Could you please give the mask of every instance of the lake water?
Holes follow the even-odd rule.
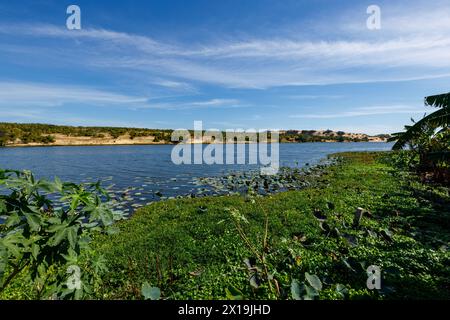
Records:
[[[112,193],[121,195],[126,194],[123,202],[133,203],[135,207],[163,198],[189,194],[197,194],[202,187],[195,178],[226,175],[232,172],[258,169],[258,165],[208,165],[204,164],[176,165],[172,163],[171,158],[172,145],[132,145],[128,146],[84,146],[50,147],[0,148],[0,168],[5,169],[31,170],[38,177],[52,179],[55,175],[64,181],[69,181],[78,183],[102,180],[105,187],[110,186]],[[390,150],[392,143],[362,143],[321,143],[279,144],[280,166],[299,167],[315,164],[326,158],[328,154],[349,151],[369,151]]]

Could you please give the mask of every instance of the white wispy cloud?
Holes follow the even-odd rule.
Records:
[[[384,4],[380,5],[381,13],[381,28],[389,34],[399,35],[424,34],[447,34],[450,30],[450,3],[446,0],[434,0],[432,6],[430,6],[430,1],[420,1],[396,2],[392,1],[388,4]],[[357,15],[353,9],[341,15],[338,31],[348,33],[363,33],[367,34],[367,31],[364,19],[356,19]],[[336,29],[336,25],[333,25],[334,29]]]
[[[121,94],[104,90],[94,89],[89,87],[60,85],[52,84],[13,82],[0,82],[0,107],[29,106],[45,106],[50,107],[63,105],[67,103],[83,103],[95,105],[121,105],[125,106],[136,105],[147,105],[149,98]]]
[[[440,6],[429,7],[425,10],[400,10],[391,5],[382,7],[383,16],[382,29],[374,33],[365,29],[365,12],[357,23],[339,23],[328,19],[317,24],[341,30],[342,35],[312,34],[308,40],[307,29],[299,39],[299,32],[281,34],[276,38],[258,38],[254,36],[245,36],[228,40],[217,40],[199,43],[185,43],[165,42],[146,36],[96,28],[88,28],[77,31],[71,31],[52,25],[1,25],[0,34],[47,39],[68,45],[68,41],[76,41],[76,45],[70,46],[71,50],[52,52],[54,57],[90,68],[101,68],[110,72],[114,70],[128,70],[132,73],[141,73],[153,78],[172,77],[183,81],[159,81],[159,85],[174,89],[200,82],[230,87],[249,88],[265,88],[279,86],[317,85],[343,83],[358,83],[388,81],[401,81],[450,77],[450,18],[450,5],[441,2]]]
[[[153,81],[150,83],[160,86],[176,90],[180,90],[190,92],[194,92],[196,91],[194,86],[186,82],[183,82],[165,79],[157,79]]]
[[[239,100],[235,99],[210,99],[212,100],[202,101],[192,102],[187,105],[194,106],[202,107],[215,106],[233,106],[239,103]]]
[[[345,97],[342,95],[329,95],[323,94],[325,95],[287,95],[286,98],[296,100],[306,100],[325,99],[340,99]]]
[[[167,102],[153,102],[149,104],[144,106],[138,107],[136,109],[153,109],[176,110],[200,109],[202,108],[208,109],[225,108],[235,108],[248,107],[252,105],[243,103],[237,99],[227,99],[216,98],[212,99],[199,101],[181,102],[177,101]]]
[[[235,130],[230,128],[241,128],[246,127],[244,124],[236,122],[228,121],[212,121],[211,124],[216,125],[222,128],[228,128],[225,130]],[[207,130],[211,130],[212,132],[212,128]]]
[[[42,117],[42,112],[38,110],[28,110],[30,109],[24,110],[1,110],[1,107],[0,109],[0,118],[7,119],[17,118],[26,119],[41,119]]]
[[[329,113],[309,114],[298,114],[290,115],[289,118],[310,119],[328,119],[339,118],[360,117],[364,116],[364,117],[377,115],[402,114],[407,114],[412,115],[423,114],[430,110],[430,108],[423,107],[419,107],[403,105],[388,105],[386,106],[373,106],[361,107],[355,108],[349,111],[342,111]]]
[[[132,110],[145,109],[155,109],[176,110],[206,108],[234,108],[248,106],[235,99],[225,99],[217,98],[206,100],[186,102],[153,102],[150,97],[143,97],[126,95],[104,90],[101,90],[89,87],[21,82],[0,82],[0,116],[19,116],[20,112],[12,111],[11,108],[18,107],[54,107],[77,103],[98,106],[115,106]],[[27,108],[26,113],[28,117],[34,117],[42,112],[42,109],[31,110]]]

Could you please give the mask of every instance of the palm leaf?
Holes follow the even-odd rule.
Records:
[[[409,130],[417,131],[420,127],[420,129],[425,125],[436,128],[441,127],[448,127],[450,123],[450,109],[444,108],[443,108],[428,115],[423,118],[414,124]]]
[[[393,146],[393,150],[398,150],[404,148],[406,144],[423,134],[426,128],[442,128],[441,131],[447,129],[450,124],[450,93],[431,96],[425,98],[425,105],[437,107],[441,109],[423,117],[422,119],[416,122],[411,126],[405,126],[405,132],[394,133],[389,141],[397,141]]]
[[[428,106],[433,106],[439,108],[449,108],[450,104],[450,93],[445,93],[447,94],[442,94],[431,96],[425,98],[425,105]]]

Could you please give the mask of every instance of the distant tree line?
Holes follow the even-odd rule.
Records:
[[[143,137],[152,136],[154,142],[171,142],[171,136],[172,130],[166,129],[151,129],[135,128],[113,127],[93,127],[71,126],[64,126],[45,124],[0,123],[0,146],[18,143],[26,144],[31,143],[40,143],[47,144],[55,142],[55,135],[58,134],[75,137],[110,138],[116,139],[122,136],[128,135],[132,139],[139,137]],[[280,142],[322,142],[326,141],[347,142],[355,142],[368,141],[367,136],[359,137],[354,137],[346,136],[344,131],[335,132],[331,130],[327,130],[319,134],[316,130],[288,130],[280,133]],[[222,132],[223,140],[226,136],[226,132]],[[191,137],[195,133],[190,130]],[[271,138],[270,131],[267,139]]]
[[[364,142],[369,140],[367,136],[361,137],[362,138],[356,137],[345,136],[345,132],[341,131],[335,132],[331,130],[325,130],[322,134],[318,134],[316,130],[300,130],[302,131],[294,130],[289,130],[284,133],[280,135],[281,142],[322,142],[326,141],[345,142]]]
[[[114,127],[87,127],[63,126],[44,124],[29,124],[7,123],[0,123],[0,147],[10,143],[51,143],[55,141],[55,134],[60,134],[75,137],[81,137],[104,138],[108,135],[114,139],[127,134],[132,140],[136,137],[149,136],[153,136],[155,142],[164,141],[170,141],[171,134],[172,130],[156,129],[128,128]]]

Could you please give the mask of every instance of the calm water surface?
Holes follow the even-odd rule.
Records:
[[[56,175],[64,181],[69,181],[78,183],[102,180],[104,186],[110,186],[112,193],[126,196],[120,203],[132,202],[136,207],[161,198],[170,197],[192,193],[198,193],[201,187],[194,178],[225,175],[231,172],[259,169],[257,165],[174,165],[171,160],[172,145],[146,145],[144,146],[86,146],[50,147],[0,148],[0,168],[7,169],[31,170],[38,177],[51,179]],[[280,144],[280,166],[299,167],[316,164],[330,153],[349,151],[368,151],[389,150],[393,144],[387,143],[318,143]]]

